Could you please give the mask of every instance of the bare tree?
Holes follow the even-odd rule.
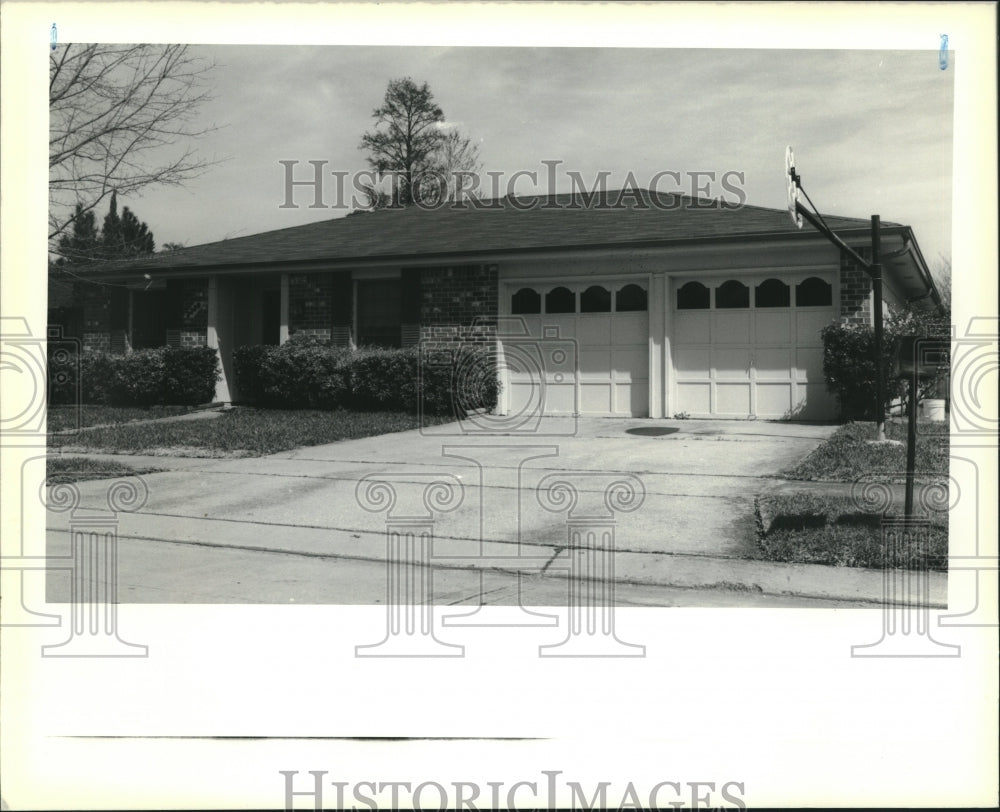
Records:
[[[212,64],[190,53],[187,45],[68,44],[55,49],[50,55],[50,171],[49,184],[50,214],[49,239],[55,238],[72,228],[75,218],[92,210],[114,191],[123,196],[156,184],[177,185],[203,172],[212,162],[201,160],[187,142],[215,129],[198,124],[195,117],[201,105],[210,98],[204,84]]]
[[[939,254],[939,259],[932,271],[932,275],[935,280],[935,284],[941,298],[942,306],[950,320],[952,292],[952,268],[950,255],[943,254]]]
[[[442,191],[444,200],[451,201],[456,199],[459,188],[477,189],[480,183],[471,183],[471,178],[478,175],[483,167],[479,157],[479,146],[471,141],[469,137],[457,129],[449,129],[445,135],[432,159],[432,170],[440,179],[444,187]],[[467,196],[476,197],[478,192],[470,191]]]

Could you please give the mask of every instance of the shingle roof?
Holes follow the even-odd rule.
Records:
[[[678,195],[614,190],[588,196],[562,194],[449,204],[436,209],[409,208],[380,210],[201,245],[143,258],[88,266],[85,272],[160,271],[318,261],[344,261],[469,254],[700,241],[768,235],[785,236],[801,233],[792,224],[786,210],[736,205]],[[869,220],[831,216],[825,219],[834,230],[855,230],[869,228]]]

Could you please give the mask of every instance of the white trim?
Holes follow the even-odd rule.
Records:
[[[290,285],[288,272],[280,274],[280,304],[279,327],[279,345],[286,343],[289,338],[290,316]]]
[[[678,282],[698,281],[706,285],[710,292],[709,307],[680,311],[684,313],[754,313],[758,312],[789,313],[803,312],[807,313],[830,312],[835,321],[840,315],[840,275],[839,268],[825,267],[821,268],[801,268],[790,273],[786,268],[779,271],[756,269],[750,272],[731,271],[725,275],[706,275],[695,273],[668,273],[671,282],[666,301],[666,314],[669,321],[667,340],[670,350],[665,362],[665,370],[670,378],[666,388],[668,404],[667,415],[671,416],[678,407],[678,376],[675,363],[676,295]],[[720,309],[716,307],[715,294],[718,285],[735,278],[752,289],[759,283],[772,278],[779,279],[790,286],[790,303],[787,307],[771,308],[757,308],[755,298],[755,291],[751,289],[747,308]],[[831,304],[822,306],[799,306],[795,304],[794,285],[814,275],[831,285]],[[756,339],[749,344],[749,366],[747,374],[750,413],[746,419],[771,419],[757,417],[756,357]],[[717,403],[716,369],[712,365],[708,372],[709,384],[709,413],[691,414],[695,417],[719,417]],[[793,409],[797,404],[798,380],[794,370],[790,378]],[[755,324],[751,315],[751,325]]]
[[[662,386],[659,376],[659,365],[655,362],[660,350],[654,336],[654,325],[658,320],[654,318],[653,309],[655,305],[654,284],[654,272],[637,273],[632,272],[623,274],[599,275],[601,274],[521,278],[498,278],[498,318],[574,317],[577,321],[581,318],[607,316],[616,314],[629,315],[646,312],[647,321],[647,414],[652,417],[657,416],[660,407],[658,394]],[[645,311],[617,311],[615,294],[628,284],[641,284],[646,292],[647,304]],[[580,296],[588,287],[599,285],[611,291],[611,310],[593,313],[580,312]],[[575,310],[569,313],[546,313],[544,306],[545,293],[558,287],[566,287],[575,294]],[[540,312],[536,314],[512,314],[511,309],[511,299],[514,293],[526,287],[533,289],[541,295]],[[510,380],[503,363],[502,340],[498,334],[499,345],[498,361],[502,370],[500,408],[503,415],[508,414],[510,409]],[[579,410],[582,401],[582,382],[578,373],[575,382],[575,401]],[[615,396],[613,381],[611,387],[612,404]],[[655,277],[662,279],[664,275],[660,271]]]

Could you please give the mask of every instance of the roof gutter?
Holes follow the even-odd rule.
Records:
[[[912,297],[907,301],[920,301],[930,297],[939,310],[943,308],[943,302],[932,276],[919,248],[911,229],[907,227],[904,236],[904,248],[895,253],[901,256],[907,254],[912,257],[926,289],[924,294],[916,297]]]
[[[81,276],[97,279],[128,278],[139,273],[177,277],[190,277],[222,272],[239,273],[256,270],[269,270],[273,272],[313,271],[317,266],[327,269],[334,267],[354,267],[365,264],[429,262],[467,257],[495,257],[515,255],[547,255],[562,252],[597,250],[634,250],[648,248],[663,248],[745,242],[788,241],[810,241],[820,236],[810,232],[763,232],[755,234],[647,240],[624,242],[468,250],[416,254],[410,253],[295,260],[255,262],[232,262],[185,266],[179,265],[158,268],[153,264],[144,263],[133,268],[102,271],[95,270]],[[885,236],[905,235],[909,227],[893,226],[882,229]],[[857,235],[868,233],[859,229]]]

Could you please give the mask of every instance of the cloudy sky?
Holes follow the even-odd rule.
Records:
[[[792,144],[805,189],[824,213],[863,217],[879,212],[883,219],[912,225],[929,265],[950,252],[953,89],[954,62],[941,71],[937,51],[758,50],[702,49],[277,46],[192,46],[192,50],[218,63],[211,75],[214,99],[201,110],[204,122],[220,128],[200,141],[200,153],[221,163],[182,189],[148,190],[142,197],[126,201],[152,229],[159,245],[169,240],[191,245],[345,215],[346,211],[309,209],[310,192],[297,192],[298,209],[283,209],[283,160],[301,161],[300,177],[311,177],[310,160],[326,160],[329,169],[352,172],[365,169],[364,153],[357,147],[391,78],[406,76],[429,84],[446,117],[479,144],[484,168],[510,175],[519,170],[540,172],[537,189],[522,177],[516,191],[546,191],[544,160],[558,160],[557,190],[568,189],[568,171],[579,172],[588,183],[603,169],[611,173],[609,188],[619,187],[630,171],[641,185],[658,172],[742,172],[748,204],[780,208],[785,206],[784,149]],[[660,190],[677,191],[675,181],[665,175]],[[733,199],[716,183],[711,192]],[[326,202],[336,201],[331,179]]]

